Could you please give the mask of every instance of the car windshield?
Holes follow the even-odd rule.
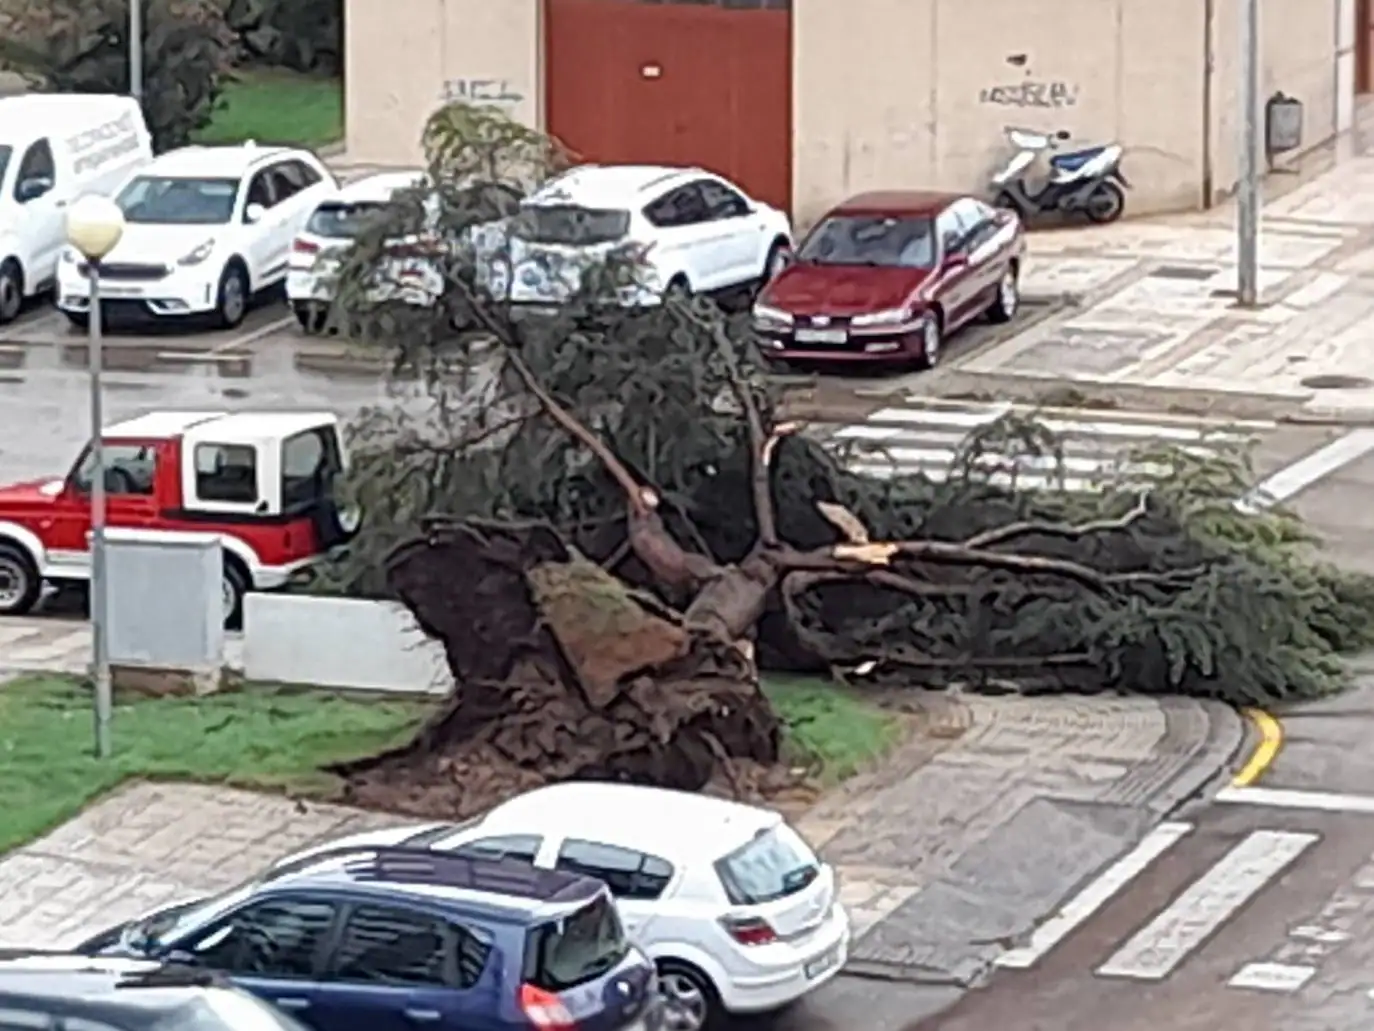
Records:
[[[260,1001],[249,993],[234,989],[220,988],[207,988],[197,993],[196,997],[170,1011],[148,1025],[149,1031],[304,1031],[306,1027],[284,1012]]]
[[[206,179],[173,177],[140,176],[127,183],[115,200],[128,222],[138,224],[212,225],[229,223],[233,216],[240,180],[225,178]]]
[[[629,232],[630,214],[627,210],[595,209],[569,205],[543,205],[531,204],[523,207],[512,228],[512,234],[517,238],[531,243],[582,246],[612,243],[623,238]]]
[[[354,240],[387,209],[385,204],[373,202],[351,203],[330,202],[320,205],[312,215],[307,224],[306,231],[312,234],[331,239]]]
[[[923,217],[901,216],[838,215],[827,218],[810,233],[797,253],[797,260],[804,263],[835,265],[886,266],[923,269],[934,267],[935,255],[933,220]]]
[[[615,907],[608,894],[603,892],[590,904],[561,919],[541,924],[531,930],[527,945],[523,976],[525,982],[550,992],[562,991],[595,979],[618,965],[628,953],[629,945]]]
[[[750,905],[763,903],[786,897],[802,890],[815,880],[820,871],[815,855],[802,839],[785,824],[762,832],[744,845],[717,861],[714,866],[731,902],[737,905]]]

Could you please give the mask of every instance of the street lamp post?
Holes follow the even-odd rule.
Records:
[[[129,31],[129,67],[130,93],[133,98],[141,101],[143,94],[143,21],[142,0],[130,0]]]
[[[111,756],[111,734],[112,688],[108,641],[108,589],[106,563],[106,501],[103,438],[102,356],[100,284],[100,263],[118,243],[124,230],[124,214],[110,198],[86,194],[71,205],[66,218],[66,236],[71,245],[85,258],[89,285],[89,399],[91,430],[91,576],[90,583],[94,677],[95,681],[95,740],[97,757],[104,758]]]

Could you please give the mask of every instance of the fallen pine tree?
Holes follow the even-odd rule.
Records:
[[[945,479],[858,476],[802,428],[779,420],[778,402],[754,357],[747,322],[698,297],[635,311],[597,300],[627,272],[613,262],[580,271],[582,287],[557,314],[532,319],[510,308],[489,278],[493,259],[514,265],[520,223],[499,222],[488,198],[525,190],[556,165],[556,147],[490,112],[456,106],[439,114],[429,128],[434,180],[365,233],[345,273],[341,316],[354,336],[385,352],[423,388],[367,414],[355,429],[352,489],[369,518],[337,580],[349,592],[399,597],[426,632],[443,641],[459,691],[408,747],[346,770],[361,799],[406,796],[416,811],[467,814],[519,786],[575,777],[626,779],[696,789],[713,782],[741,791],[776,772],[781,729],[758,685],[756,664],[830,671],[854,681],[964,690],[1182,693],[1259,706],[1332,692],[1343,683],[1339,653],[1369,642],[1374,596],[1368,581],[1322,564],[1298,520],[1283,512],[1243,512],[1233,503],[1252,483],[1244,452],[1207,458],[1168,448],[1144,457],[1163,477],[1107,476],[1094,492],[1067,493],[996,485],[987,471],[1029,454],[1054,460],[1060,442],[1033,418],[1008,417],[970,436]],[[425,229],[449,240],[442,293],[431,306],[376,302],[375,284],[393,243]]]

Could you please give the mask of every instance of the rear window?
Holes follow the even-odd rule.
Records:
[[[784,824],[756,835],[746,844],[717,861],[715,868],[730,901],[737,905],[760,904],[789,896],[805,889],[820,874],[816,856],[802,839]]]
[[[529,242],[547,244],[576,245],[593,245],[611,243],[621,239],[629,232],[630,214],[628,210],[596,209],[575,206],[529,205],[523,208],[513,227],[513,236]]]
[[[629,945],[614,904],[608,895],[602,894],[590,904],[559,920],[540,924],[531,930],[527,943],[523,981],[548,992],[559,992],[596,979],[619,964],[629,952]]]
[[[332,202],[320,205],[312,215],[307,224],[306,231],[315,235],[333,239],[354,240],[386,210],[386,205],[378,203],[360,203],[348,204]]]

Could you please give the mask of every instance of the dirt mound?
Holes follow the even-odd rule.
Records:
[[[350,800],[361,805],[457,819],[480,811],[522,789],[568,779],[616,780],[694,790],[766,777],[779,760],[782,728],[757,683],[753,662],[735,647],[686,626],[678,613],[611,576],[575,552],[547,526],[470,522],[430,525],[424,538],[402,546],[391,557],[387,579],[425,632],[443,642],[458,689],[447,705],[405,747],[341,768]]]

